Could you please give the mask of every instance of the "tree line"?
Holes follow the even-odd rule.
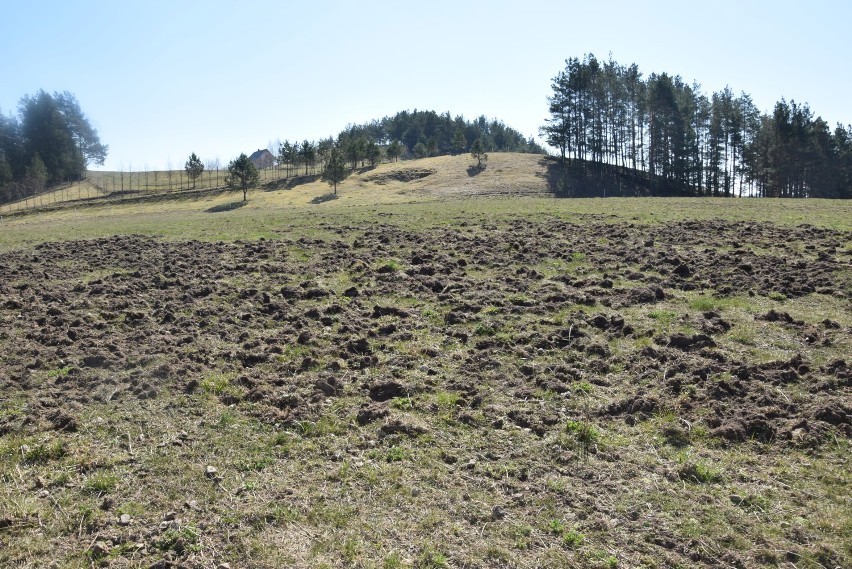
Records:
[[[611,59],[601,62],[591,53],[581,58],[570,58],[552,82],[553,93],[549,98],[549,116],[541,130],[548,144],[557,149],[563,166],[588,175],[590,169],[600,176],[615,175],[628,169],[644,173],[651,192],[658,195],[677,195],[851,198],[852,194],[852,127],[839,124],[833,129],[806,105],[781,99],[770,113],[761,113],[747,93],[736,95],[728,87],[707,97],[696,83],[688,84],[678,76],[653,73],[645,79],[635,63],[626,67]]]
[[[544,148],[537,144],[532,137],[527,138],[501,121],[480,116],[473,121],[467,121],[462,116],[451,117],[450,113],[439,114],[434,111],[401,111],[395,115],[360,125],[349,125],[336,136],[314,141],[291,142],[287,140],[269,150],[276,155],[277,167],[282,168],[286,177],[297,175],[303,169],[305,174],[323,170],[331,157],[332,150],[337,149],[352,170],[369,165],[374,166],[386,160],[395,162],[401,158],[416,158],[452,154],[460,154],[470,151],[477,140],[485,151],[545,153]]]
[[[35,195],[47,186],[84,178],[89,163],[103,165],[109,147],[101,143],[96,130],[92,127],[75,97],[69,92],[56,92],[51,94],[41,90],[34,95],[23,97],[19,103],[18,116],[0,114],[0,204]]]
[[[275,157],[274,167],[285,177],[314,175],[318,173],[335,188],[346,176],[343,169],[351,171],[368,166],[373,167],[385,161],[397,161],[401,158],[419,158],[476,151],[480,156],[480,164],[487,151],[524,152],[545,154],[545,150],[531,137],[527,138],[501,121],[480,116],[475,121],[467,121],[461,116],[451,117],[450,113],[439,114],[434,111],[414,111],[401,111],[395,115],[360,125],[349,125],[336,136],[313,141],[307,140],[292,142],[288,139],[275,145],[270,144],[268,149]],[[240,173],[250,169],[243,154],[229,164],[229,172],[234,165]],[[231,178],[245,180],[246,174]]]
[[[434,111],[415,111],[402,111],[391,117],[387,117],[361,125],[350,125],[340,133],[337,140],[348,139],[353,140],[362,139],[384,145],[395,142],[401,145],[403,153],[416,157],[466,153],[470,151],[475,141],[479,140],[483,148],[488,151],[546,153],[544,149],[531,137],[527,138],[501,121],[480,116],[470,122],[461,116],[451,117],[449,112],[441,114]]]

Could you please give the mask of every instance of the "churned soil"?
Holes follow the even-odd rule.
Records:
[[[798,560],[819,542],[822,559],[839,566],[851,559],[832,536],[752,533],[766,541],[722,553],[718,543],[677,531],[672,511],[629,497],[650,479],[695,487],[699,496],[714,484],[713,454],[760,447],[764,462],[777,465],[788,452],[809,453],[852,437],[852,355],[843,352],[852,339],[848,316],[791,317],[799,299],[818,298],[850,310],[850,235],[826,229],[712,221],[654,225],[519,219],[491,224],[466,224],[416,231],[388,223],[323,228],[334,238],[293,237],[237,243],[173,242],[138,235],[53,243],[4,254],[0,268],[0,395],[20,401],[21,412],[0,414],[0,436],[73,435],[87,419],[87,406],[135,405],[214,392],[221,404],[278,431],[316,423],[331,411],[345,422],[347,435],[369,439],[371,445],[417,449],[417,441],[426,438],[447,478],[496,489],[485,513],[460,520],[464,527],[440,542],[451,565],[476,566],[465,547],[485,528],[507,523],[532,528],[519,538],[491,537],[509,552],[479,566],[530,566],[546,562],[545,551],[560,549],[580,566],[597,558],[565,535],[556,517],[628,567],[656,560],[660,566],[757,566]],[[634,457],[636,445],[617,441],[638,437],[675,453],[695,445],[708,450],[705,463]],[[529,438],[529,448],[498,445],[471,450],[458,445],[460,432],[484,445],[507,429]],[[189,550],[172,551],[166,562],[201,565]],[[134,562],[155,562],[161,549],[138,549]],[[785,341],[782,347],[761,344],[766,331]],[[86,544],[101,527],[67,537]],[[725,485],[746,476],[719,468]],[[566,489],[539,481],[574,477]],[[227,389],[210,388],[213,376],[227,378]],[[20,534],[6,531],[7,546]],[[456,435],[442,435],[446,421]]]

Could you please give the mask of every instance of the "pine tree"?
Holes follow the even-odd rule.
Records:
[[[284,165],[285,169],[285,177],[289,177],[290,173],[290,168],[292,156],[292,146],[288,139],[279,145],[278,161],[279,165]]]
[[[37,151],[33,157],[26,171],[26,183],[29,188],[29,194],[34,195],[44,190],[47,183],[49,174],[45,164]]]
[[[238,189],[243,191],[243,201],[247,201],[247,193],[249,189],[257,185],[259,178],[259,174],[256,168],[244,152],[236,159],[231,161],[228,166],[228,175],[225,180],[227,186],[233,189]]]
[[[187,176],[193,183],[193,190],[196,186],[196,181],[203,173],[204,169],[204,165],[194,152],[193,152],[185,164],[185,169]]]
[[[366,157],[372,167],[374,167],[381,163],[382,159],[382,150],[375,141],[371,140],[367,143],[366,153]]]
[[[305,175],[308,176],[308,168],[309,164],[313,164],[316,158],[316,149],[315,145],[307,140],[304,140],[299,150],[299,157],[304,161],[305,167]]]
[[[424,158],[428,156],[428,150],[426,146],[423,142],[418,141],[414,146],[412,151],[416,158]]]
[[[87,164],[91,162],[102,164],[106,155],[107,147],[100,143],[96,131],[91,127],[73,95],[68,92],[49,94],[42,90],[35,95],[23,97],[19,105],[21,118],[20,129],[20,138],[23,143],[22,164],[28,164],[37,152],[45,166],[47,173],[47,183],[56,183],[70,179],[78,179],[85,174]]]
[[[474,142],[471,147],[471,156],[475,159],[477,159],[477,166],[481,171],[484,167],[483,162],[487,161],[488,156],[484,148],[482,140],[478,138]]]
[[[433,156],[437,155],[437,143],[434,137],[428,140],[426,145],[427,149],[427,156]]]
[[[316,146],[317,150],[317,157],[320,163],[320,170],[324,169],[326,163],[330,155],[331,150],[334,146],[334,140],[329,138],[319,140]]]
[[[0,153],[0,188],[3,188],[8,183],[12,181],[12,172],[11,167],[5,159],[5,157]]]
[[[367,140],[363,137],[359,136],[354,138],[350,137],[343,137],[339,142],[339,146],[345,150],[345,154],[351,165],[352,172],[358,167],[359,163],[365,159],[367,150]]]
[[[388,146],[386,150],[386,155],[388,159],[393,161],[397,161],[402,154],[404,149],[403,145],[397,140],[393,140]]]
[[[337,195],[337,185],[347,178],[349,173],[343,153],[339,147],[335,146],[330,149],[329,158],[322,173],[321,178],[334,188],[334,195]]]
[[[465,137],[464,132],[462,128],[457,127],[454,132],[452,141],[451,146],[452,153],[457,155],[462,153],[466,151],[467,145],[467,141]]]

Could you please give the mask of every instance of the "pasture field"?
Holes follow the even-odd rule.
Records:
[[[202,192],[171,199],[75,202],[43,212],[3,214],[0,236],[0,565],[14,567],[796,567],[850,567],[852,558],[852,204],[818,201],[662,199],[554,199],[540,157],[494,154],[483,172],[471,172],[469,157],[433,158],[360,171],[340,185],[336,198],[315,179],[254,190],[244,205],[238,193]]]

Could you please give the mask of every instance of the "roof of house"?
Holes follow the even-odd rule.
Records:
[[[254,161],[266,155],[272,156],[271,152],[267,149],[260,149],[256,151],[248,158],[253,161]]]

